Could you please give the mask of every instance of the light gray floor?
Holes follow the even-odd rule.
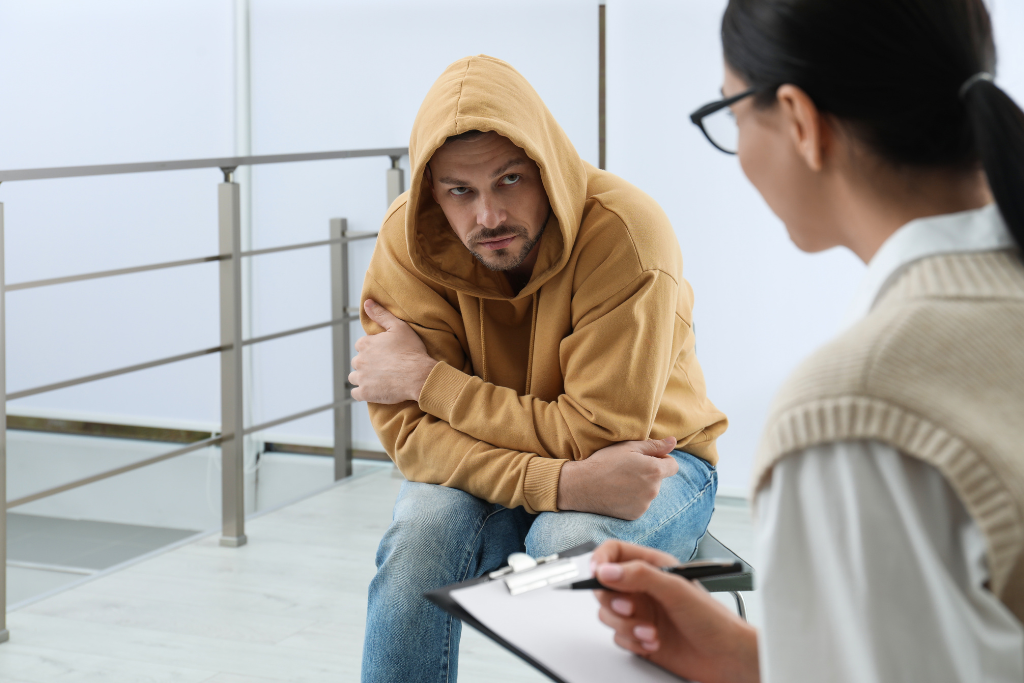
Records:
[[[247,527],[250,543],[240,549],[220,548],[216,535],[181,546],[17,610],[9,615],[10,643],[0,645],[0,680],[13,683],[86,682],[119,682],[296,683],[358,680],[367,586],[374,572],[373,557],[380,537],[390,520],[392,504],[402,480],[392,467],[362,468],[363,474],[311,498],[250,521]],[[463,683],[537,683],[546,679],[499,647],[467,627],[462,644],[460,679]],[[756,566],[745,505],[720,500],[711,531],[725,544]]]

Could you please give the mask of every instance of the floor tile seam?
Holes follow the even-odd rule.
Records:
[[[176,638],[168,640],[167,633],[143,628],[84,622],[72,619],[31,614],[37,620],[62,622],[75,629],[82,623],[90,623],[110,631],[129,631],[138,636],[151,636],[150,640],[140,642],[135,638],[128,647],[123,645],[123,640],[118,641],[118,656],[105,654],[80,637],[70,638],[70,646],[57,647],[51,641],[45,645],[35,643],[35,647],[46,647],[58,652],[94,656],[112,660],[122,660],[144,664],[179,667],[173,660],[166,661],[152,659],[153,651],[172,657],[183,653],[167,648],[168,643],[177,643],[183,651],[187,649],[193,661],[199,652],[208,652],[204,659],[250,662],[262,658],[275,647],[271,644],[175,633]],[[200,671],[211,670],[238,675],[253,675],[245,671],[233,670],[225,671],[221,663],[209,666],[192,667]],[[284,670],[294,669],[296,662],[292,659],[276,654],[270,658],[280,663]],[[150,654],[126,656],[122,654],[129,649],[146,650]],[[222,654],[231,651],[231,657],[217,657]],[[330,666],[330,663],[317,663],[317,667]],[[17,627],[16,622],[8,627],[14,632]],[[22,642],[22,646],[34,644]]]
[[[316,619],[297,617],[250,610],[233,606],[222,608],[219,617],[238,615],[238,619],[228,619],[227,621],[243,623],[253,623],[243,620],[244,616],[264,619],[269,623],[279,623],[284,620],[302,622],[287,638],[317,623]],[[132,610],[132,607],[144,610],[149,607],[159,610],[165,605],[185,606],[210,610],[210,605],[187,604],[180,601],[165,600],[154,598],[144,600],[135,596],[129,601],[99,609],[117,609]],[[60,618],[72,619],[89,623],[103,623],[136,628],[136,624],[129,625],[113,622],[108,619],[92,619],[53,614],[42,610],[42,606],[34,605],[25,609],[25,613],[41,616],[56,616]],[[178,633],[178,630],[169,630],[145,626],[137,627],[163,632]],[[115,596],[90,594],[93,599],[111,599]],[[207,615],[207,620],[212,621],[219,615]],[[82,608],[79,606],[65,605],[65,608],[72,607]]]
[[[154,668],[158,666],[164,668],[170,667],[175,670],[184,671],[194,671],[202,675],[214,670],[216,676],[219,671],[209,668],[199,668],[177,665],[154,665],[149,662],[135,659],[96,653],[95,651],[81,652],[58,648],[51,646],[37,645],[11,640],[3,644],[3,652],[16,656],[18,655],[33,656],[39,658],[47,658],[62,663],[60,656],[81,658],[85,657],[110,662],[117,662],[121,661],[142,664]],[[5,660],[9,661],[10,655],[5,655]],[[39,683],[52,683],[49,681],[43,681]]]
[[[360,600],[365,599],[368,593],[366,589],[352,590],[344,590],[320,591],[318,595],[312,591],[293,591],[286,596],[294,606],[288,609],[302,609],[322,605],[325,599],[330,599],[342,602],[348,599]],[[120,597],[125,595],[124,591],[115,588],[110,590],[101,590],[85,586],[83,592],[89,595],[108,597]],[[196,598],[194,602],[188,602],[189,598],[183,595],[163,601],[202,607],[210,604],[209,599],[203,600]],[[237,596],[239,602],[257,594],[253,592],[228,593],[227,591],[211,591],[216,595],[232,595]],[[265,588],[263,595],[270,595],[272,600],[281,597],[281,593],[276,592],[268,593]],[[126,599],[135,599],[137,595],[131,595]],[[274,616],[288,616],[285,612]],[[299,601],[305,598],[305,602]]]

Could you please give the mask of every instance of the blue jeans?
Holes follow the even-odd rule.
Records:
[[[459,490],[438,485],[404,482],[394,508],[393,521],[381,541],[376,558],[377,572],[370,585],[361,679],[365,683],[455,683],[457,676],[461,623],[422,597],[427,591],[480,576],[505,564],[508,554],[524,551],[535,557],[557,553],[586,542],[616,538],[663,550],[685,561],[693,555],[710,522],[717,485],[717,471],[708,462],[678,450],[671,453],[680,466],[677,474],[663,481],[659,494],[645,514],[634,522],[581,512],[546,512],[536,515],[490,503]]]

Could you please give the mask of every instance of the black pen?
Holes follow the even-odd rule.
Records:
[[[663,571],[688,579],[698,579],[733,574],[742,572],[743,566],[741,562],[730,560],[701,560],[673,567],[662,568]],[[555,588],[576,590],[595,589],[614,590],[603,586],[596,578],[592,578],[568,584],[564,584]]]

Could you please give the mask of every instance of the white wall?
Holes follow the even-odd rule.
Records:
[[[694,287],[698,357],[706,375],[709,396],[730,417],[730,428],[720,440],[720,489],[742,492],[767,407],[773,392],[800,360],[829,337],[837,325],[862,269],[850,253],[838,250],[814,256],[802,254],[790,243],[783,227],[742,174],[736,159],[716,151],[689,121],[689,112],[718,97],[722,74],[719,28],[725,1],[671,2],[633,0],[613,3],[608,9],[608,167],[650,193],[667,211],[675,227],[684,255],[684,274]]]
[[[230,155],[233,147],[231,3],[188,0],[144,4],[127,0],[0,2],[0,98],[0,167],[5,169]],[[5,205],[6,279],[8,283],[216,253],[216,185],[221,175],[215,170],[2,184],[0,196]],[[216,271],[211,265],[8,294],[7,388],[11,391],[217,344]],[[212,357],[15,402],[38,407],[193,420],[217,420],[217,361]]]
[[[742,174],[736,159],[715,150],[688,118],[690,112],[720,96],[722,65],[719,31],[726,0],[611,0],[608,11],[608,167],[648,192],[665,208],[673,222],[684,254],[684,274],[694,287],[698,355],[707,378],[709,396],[732,420],[729,430],[720,440],[720,492],[746,493],[752,458],[772,394],[800,360],[834,334],[864,267],[851,253],[840,249],[810,256],[793,247],[782,225]],[[1024,25],[1024,0],[995,0],[993,13],[1001,55],[1000,83],[1024,103],[1024,49],[1016,35]]]

